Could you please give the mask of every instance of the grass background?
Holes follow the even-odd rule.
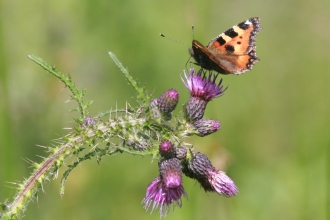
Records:
[[[299,0],[203,1],[166,1],[130,0],[94,1],[88,0],[46,1],[37,0],[19,1],[1,0],[0,6],[0,200],[13,197],[15,193],[8,182],[20,181],[29,175],[31,169],[23,159],[41,160],[37,155],[45,156],[45,152],[35,144],[50,145],[51,140],[66,134],[61,128],[73,126],[74,113],[68,112],[76,106],[72,102],[65,104],[70,94],[61,83],[27,58],[26,54],[33,54],[41,57],[62,71],[71,75],[78,86],[87,89],[87,98],[95,100],[90,109],[91,116],[117,106],[123,107],[127,101],[134,105],[134,93],[106,52],[113,51],[135,77],[157,96],[169,88],[176,88],[180,93],[180,105],[190,96],[179,79],[188,57],[187,47],[159,37],[159,32],[190,45],[192,39],[191,24],[195,26],[195,38],[206,45],[208,41],[237,23],[254,16],[260,17],[263,29],[257,38],[257,53],[261,60],[251,71],[239,76],[224,76],[224,85],[230,85],[224,96],[209,104],[205,117],[220,120],[222,127],[221,131],[208,137],[190,140],[198,150],[208,155],[216,166],[226,171],[239,187],[239,195],[230,199],[213,194],[206,194],[193,180],[185,178],[184,185],[190,200],[183,199],[183,209],[176,208],[167,218],[173,220],[226,219],[230,220],[243,219],[326,219],[330,205],[328,189],[329,177],[327,173],[330,139],[329,95],[330,71],[329,53],[330,45],[330,2],[325,0],[309,1]],[[99,167],[95,160],[84,162],[69,175],[64,198],[59,197],[59,178],[44,186],[45,193],[40,193],[38,200],[29,205],[24,219],[146,219],[160,219],[156,212],[151,215],[144,210],[141,204],[147,185],[157,174],[157,163],[147,158],[125,155],[104,158]]]

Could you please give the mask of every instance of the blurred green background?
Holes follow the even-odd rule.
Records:
[[[231,199],[204,192],[195,181],[185,178],[184,185],[190,200],[183,199],[183,207],[170,212],[167,218],[172,220],[227,219],[231,220],[240,219],[327,219],[327,210],[330,206],[327,175],[330,122],[329,112],[330,54],[330,1],[284,0],[219,1],[205,0],[186,1],[132,0],[95,1],[87,0],[47,1],[38,0],[22,1],[1,0],[0,9],[0,200],[13,197],[15,192],[9,182],[20,181],[29,176],[31,169],[23,158],[40,161],[46,152],[35,145],[52,145],[52,140],[67,133],[61,128],[75,126],[73,120],[77,115],[69,111],[76,106],[73,102],[65,104],[70,92],[57,80],[27,58],[28,53],[39,56],[65,73],[70,73],[79,88],[87,88],[87,99],[94,99],[94,104],[90,107],[91,116],[117,106],[122,108],[127,100],[134,106],[134,93],[108,55],[108,51],[113,51],[136,78],[157,96],[169,88],[176,88],[180,93],[180,105],[190,97],[179,77],[189,57],[186,46],[159,37],[159,32],[190,45],[192,40],[191,25],[195,26],[195,38],[206,45],[208,41],[237,23],[254,16],[260,17],[263,29],[257,38],[257,54],[261,60],[251,71],[239,76],[224,76],[224,85],[230,85],[224,96],[211,102],[208,106],[205,118],[221,120],[222,130],[208,137],[191,139],[191,143],[200,151],[208,155],[217,168],[225,170],[238,186],[240,193]],[[46,193],[40,193],[37,201],[29,204],[25,219],[159,219],[158,210],[150,215],[141,204],[147,186],[157,175],[157,162],[150,159],[125,154],[114,157],[105,157],[100,166],[93,160],[84,162],[72,172],[68,179],[64,198],[59,197],[59,178],[43,186]]]

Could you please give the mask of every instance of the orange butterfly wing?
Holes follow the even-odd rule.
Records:
[[[255,38],[257,34],[261,29],[260,24],[260,19],[256,17],[255,18],[251,18],[236,25],[226,31],[210,41],[210,43],[205,47],[197,41],[193,39],[192,48],[190,53],[201,67],[208,70],[214,70],[220,73],[225,74],[233,73],[234,74],[240,74],[252,69],[253,65],[260,60],[256,55],[256,51]]]

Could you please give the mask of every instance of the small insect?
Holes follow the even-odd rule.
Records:
[[[256,48],[255,39],[258,32],[262,29],[260,26],[260,19],[257,17],[253,17],[242,22],[225,31],[210,41],[206,47],[196,40],[192,40],[192,48],[189,48],[189,54],[196,60],[196,64],[207,70],[213,70],[222,74],[241,74],[252,69],[253,65],[260,60],[256,55]]]

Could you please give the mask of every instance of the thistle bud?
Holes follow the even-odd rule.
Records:
[[[213,167],[210,161],[207,156],[201,153],[195,153],[191,159],[185,164],[183,171],[187,176],[197,180],[201,185],[206,192],[210,191],[211,192],[216,192],[221,195],[225,195],[227,197],[235,196],[238,191],[236,186],[234,183],[223,171],[217,170]]]
[[[157,105],[160,112],[165,113],[170,113],[175,109],[179,99],[179,92],[174,89],[170,89],[164,93],[157,99],[158,101]]]
[[[198,133],[197,135],[202,137],[213,133],[219,130],[221,127],[219,122],[215,120],[203,119],[197,120],[199,121],[194,122],[194,126]]]
[[[161,141],[159,148],[159,152],[161,156],[167,159],[175,157],[175,150],[173,145],[172,142],[168,141],[163,141],[162,143]]]

